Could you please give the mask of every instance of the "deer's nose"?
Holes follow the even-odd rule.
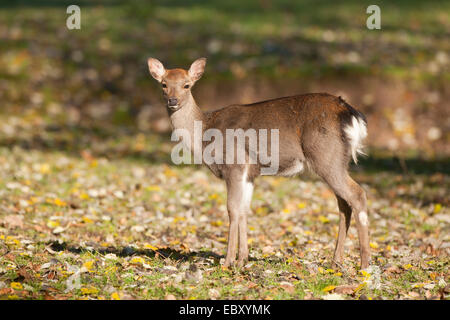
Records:
[[[168,105],[170,106],[174,106],[178,105],[178,99],[176,98],[169,98],[168,101]]]

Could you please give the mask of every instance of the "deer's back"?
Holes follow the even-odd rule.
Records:
[[[250,104],[232,105],[209,113],[207,119],[207,128],[216,128],[224,132],[227,129],[234,129],[241,128],[245,130],[250,128],[257,129],[280,129],[280,142],[285,135],[296,135],[299,137],[306,131],[310,129],[335,132],[339,132],[339,117],[341,113],[349,111],[344,100],[329,94],[321,93],[310,93],[258,102]]]

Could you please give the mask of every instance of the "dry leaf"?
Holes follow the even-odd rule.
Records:
[[[342,286],[337,286],[335,289],[335,293],[344,294],[350,295],[354,293],[358,286],[356,285],[340,285]]]
[[[5,216],[2,220],[3,224],[4,224],[9,228],[13,228],[17,227],[21,229],[25,228],[24,227],[23,221],[24,217],[21,215],[7,215],[9,216]]]

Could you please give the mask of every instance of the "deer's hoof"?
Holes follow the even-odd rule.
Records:
[[[237,267],[241,268],[245,266],[248,261],[248,257],[244,258],[239,258],[237,262]]]
[[[343,266],[341,262],[339,261],[333,260],[331,264],[331,268],[336,269],[343,269]]]
[[[234,262],[234,261],[226,259],[223,265],[224,268],[228,268],[232,266]]]

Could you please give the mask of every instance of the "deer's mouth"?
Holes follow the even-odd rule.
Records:
[[[180,109],[180,107],[177,103],[177,105],[168,105],[167,108],[171,111],[176,111]]]

